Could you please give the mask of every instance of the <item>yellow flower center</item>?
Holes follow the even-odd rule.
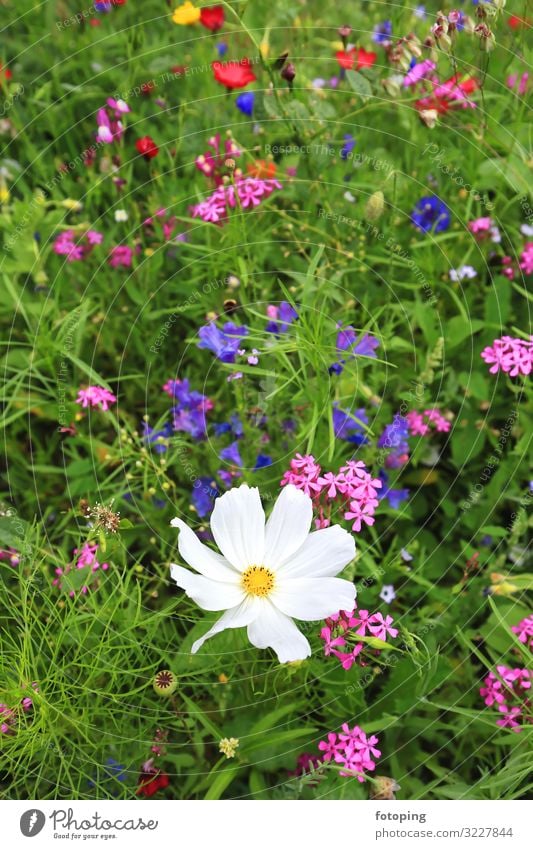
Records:
[[[270,570],[263,566],[254,566],[247,567],[242,576],[242,585],[247,593],[256,596],[265,597],[270,593],[274,586],[274,575]]]

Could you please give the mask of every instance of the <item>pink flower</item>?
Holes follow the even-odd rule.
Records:
[[[394,639],[398,634],[398,630],[391,627],[393,619],[389,614],[384,618],[382,614],[379,612],[372,616],[368,626],[369,630],[373,636],[385,641],[386,641],[388,634]]]
[[[342,733],[338,734],[330,732],[327,737],[327,741],[321,741],[318,745],[319,750],[324,753],[322,760],[326,763],[332,761],[343,766],[339,774],[343,777],[356,777],[362,783],[365,779],[365,772],[372,771],[376,768],[374,759],[381,757],[381,751],[375,746],[379,741],[375,735],[368,738],[362,729],[357,725],[352,729],[345,723],[342,727]]]
[[[80,389],[75,402],[79,404],[84,408],[91,407],[93,408],[98,407],[103,411],[109,410],[109,404],[117,401],[116,396],[108,390],[102,387],[96,386],[90,386],[85,389]]]
[[[427,77],[430,73],[436,69],[436,64],[428,59],[414,65],[405,76],[403,80],[403,85],[407,87],[414,85],[423,79]]]
[[[488,371],[493,374],[502,371],[515,378],[518,374],[529,375],[533,366],[533,335],[528,341],[503,335],[503,338],[494,341],[492,346],[488,346],[481,352],[481,356],[484,361],[492,366]]]
[[[533,242],[527,242],[521,254],[521,261],[519,264],[520,269],[527,275],[533,274]]]
[[[80,261],[86,258],[91,252],[94,246],[101,243],[103,239],[103,235],[97,231],[89,230],[86,234],[82,235],[75,242],[76,236],[75,230],[66,230],[59,235],[55,240],[53,244],[53,249],[56,254],[66,256],[68,262]]]
[[[518,625],[512,627],[511,631],[518,635],[519,641],[533,649],[533,614],[528,616],[519,622]]]
[[[370,526],[375,523],[374,514],[375,506],[377,506],[377,502],[369,502],[363,506],[358,502],[354,500],[349,505],[350,509],[344,514],[344,518],[349,521],[353,519],[355,520],[352,525],[352,530],[360,533],[363,523]]]
[[[134,253],[134,251],[131,247],[124,245],[119,245],[111,248],[110,256],[107,263],[113,268],[120,267],[124,267],[128,268],[131,267]]]
[[[241,176],[235,178],[235,185],[220,185],[211,196],[204,201],[192,207],[192,216],[202,218],[205,222],[218,223],[223,223],[227,216],[227,207],[234,208],[240,205],[244,209],[258,206],[261,201],[268,196],[276,189],[282,189],[282,185],[276,179],[261,179]]]
[[[529,76],[528,72],[524,72],[520,77],[516,73],[508,76],[506,82],[507,86],[512,89],[517,89],[518,95],[523,95],[527,92],[528,86]],[[518,83],[518,89],[517,86],[517,81]]]
[[[328,498],[336,498],[338,491],[342,492],[345,481],[343,474],[336,475],[331,472],[327,472],[324,476],[317,479],[317,483],[325,488]]]

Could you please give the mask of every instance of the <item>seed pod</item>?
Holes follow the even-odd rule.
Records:
[[[164,697],[169,697],[177,690],[178,680],[175,674],[169,670],[160,670],[155,676],[153,680],[153,688],[157,695]]]
[[[380,218],[384,211],[385,206],[384,195],[382,191],[378,190],[371,195],[365,206],[365,218],[371,222]]]

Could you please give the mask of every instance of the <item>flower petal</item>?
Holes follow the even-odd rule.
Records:
[[[262,565],[264,556],[265,517],[257,487],[250,488],[246,484],[233,489],[216,499],[210,523],[212,532],[217,545],[228,561],[241,572],[251,565]]]
[[[333,576],[339,573],[355,556],[355,543],[352,535],[338,525],[335,525],[309,534],[300,549],[291,557],[284,561],[279,570],[279,574],[284,578]]]
[[[302,546],[309,533],[313,514],[312,502],[309,496],[292,485],[287,485],[281,492],[277,499],[271,514],[267,522],[265,532],[265,564],[268,568],[275,569]]]
[[[299,630],[293,621],[276,608],[269,600],[263,599],[261,606],[260,613],[248,627],[248,638],[255,647],[262,649],[271,647],[277,655],[280,663],[305,659],[312,653],[308,640]]]
[[[239,574],[221,555],[213,551],[201,542],[193,531],[180,519],[176,517],[170,522],[171,526],[179,528],[178,549],[184,560],[194,569],[206,577],[215,581],[228,582],[234,582],[239,579]]]
[[[258,614],[259,610],[259,602],[257,598],[248,595],[238,606],[226,611],[223,615],[212,627],[209,631],[193,643],[191,651],[194,655],[199,650],[206,640],[228,628],[236,628],[243,627],[250,624]]]
[[[176,564],[171,564],[171,576],[180,588],[184,589],[187,595],[205,610],[216,611],[232,608],[239,604],[245,596],[244,590],[238,581],[233,584],[225,582],[214,581],[201,575],[196,574]]]
[[[341,610],[352,611],[355,605],[356,589],[352,582],[342,579],[333,577],[311,578],[282,578],[277,576],[275,589],[270,596],[272,603],[284,613],[302,620],[311,621],[323,619]]]

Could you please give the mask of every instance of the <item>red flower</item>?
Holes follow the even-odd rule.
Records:
[[[0,61],[0,87],[1,87],[3,79],[8,80],[12,79],[12,72],[6,67],[5,69],[1,62]]]
[[[513,15],[508,18],[508,25],[514,30],[524,27],[530,27],[529,21],[520,17],[516,15]]]
[[[367,51],[363,48],[352,48],[348,51],[340,51],[335,54],[338,62],[343,69],[348,70],[353,70],[355,65],[355,70],[367,67],[371,67],[375,62],[377,58],[377,53],[371,51]]]
[[[214,74],[215,80],[230,89],[242,88],[255,81],[256,77],[251,69],[251,61],[246,58],[238,61],[213,62],[212,67]]]
[[[161,789],[166,788],[169,784],[169,777],[166,773],[159,771],[154,771],[152,772],[141,772],[139,779],[139,784],[136,795],[141,795],[150,798]]]
[[[224,25],[224,8],[220,4],[215,6],[207,7],[202,7],[200,15],[200,23],[208,29],[214,32],[218,31]]]
[[[135,145],[138,152],[143,155],[146,160],[152,159],[158,155],[159,151],[158,147],[150,136],[146,136],[137,140]]]

